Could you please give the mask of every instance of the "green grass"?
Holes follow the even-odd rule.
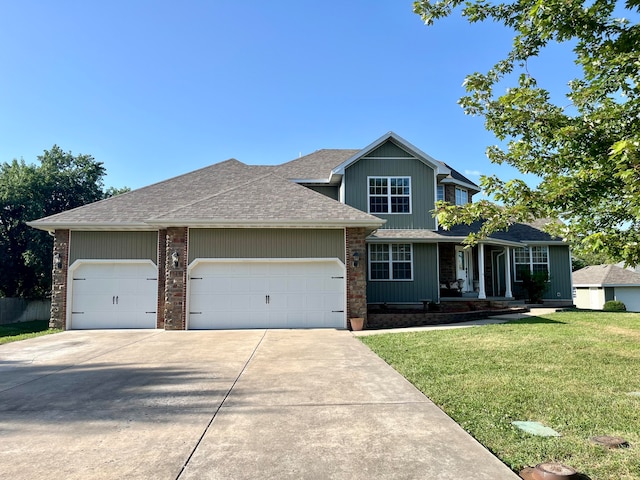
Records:
[[[556,461],[574,467],[594,480],[621,480],[640,479],[640,397],[628,394],[640,391],[640,314],[570,311],[477,328],[377,335],[359,338],[410,381],[474,437],[517,473],[523,468],[543,462]],[[563,437],[547,438],[532,436],[514,427],[511,421],[538,421],[561,433]],[[591,444],[589,439],[597,435],[621,436],[631,444],[630,448],[608,450]]]
[[[0,345],[7,343],[26,339],[49,334],[61,332],[63,330],[55,329],[49,329],[48,320],[42,321],[34,321],[8,324],[4,325],[0,325]]]

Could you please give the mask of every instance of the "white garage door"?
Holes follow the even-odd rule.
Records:
[[[157,292],[157,268],[150,262],[131,262],[82,263],[72,268],[72,296],[71,329],[138,328],[156,328]]]
[[[251,261],[219,262],[201,261],[194,266],[189,276],[189,329],[285,328],[344,328],[346,323],[344,310],[345,294],[344,265],[337,261]]]
[[[640,287],[615,287],[615,295],[616,299],[624,303],[626,307],[627,311],[636,312],[640,312]]]

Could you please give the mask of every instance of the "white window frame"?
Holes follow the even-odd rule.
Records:
[[[445,189],[444,185],[437,185],[436,188],[436,201],[445,201]]]
[[[414,265],[413,244],[409,243],[392,243],[388,244],[380,243],[369,244],[368,255],[368,276],[370,281],[413,281],[414,277]],[[372,264],[377,263],[383,263],[386,261],[388,265],[389,278],[372,278]],[[399,263],[409,263],[410,271],[410,278],[394,278],[394,265]],[[373,260],[374,254],[377,253],[386,253],[386,260]],[[397,259],[397,255],[402,254],[403,253],[409,253],[409,260],[401,259]],[[394,252],[394,247],[401,247],[399,246],[408,247],[408,251],[402,252],[398,251]],[[372,246],[378,248],[383,246],[386,252],[372,252]]]
[[[514,281],[519,282],[523,281],[519,274],[518,265],[528,265],[530,273],[534,273],[534,271],[540,271],[540,269],[533,270],[535,266],[545,265],[548,280],[550,276],[550,258],[548,245],[531,245],[533,246],[514,248],[513,251]],[[522,252],[526,252],[528,258],[527,261],[517,261],[522,259],[518,259],[518,251]],[[539,257],[534,256],[534,251],[539,254],[542,253],[546,256],[546,261],[539,261]]]
[[[467,189],[456,187],[455,190],[455,204],[458,205],[463,205],[468,203],[469,201],[469,194]],[[459,201],[459,195],[460,197],[464,191],[465,198],[464,202]]]
[[[374,215],[378,214],[399,215],[412,213],[412,199],[411,176],[367,176],[367,212]],[[391,186],[392,180],[398,180],[396,179],[408,180],[408,185],[405,187],[409,189],[407,194],[391,194]],[[408,206],[409,210],[406,212],[391,212],[392,198],[408,198]],[[371,198],[387,198],[387,212],[371,212]],[[371,194],[371,180],[379,180],[386,180],[386,193],[377,194],[379,193]]]

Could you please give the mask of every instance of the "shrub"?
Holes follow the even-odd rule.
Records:
[[[604,305],[603,310],[609,312],[619,312],[626,311],[626,307],[624,303],[620,301],[610,300],[612,301],[606,301]]]
[[[527,292],[528,298],[531,303],[542,303],[543,297],[549,286],[548,282],[549,278],[548,274],[542,271],[531,273],[528,271],[522,271],[523,287],[526,292]]]

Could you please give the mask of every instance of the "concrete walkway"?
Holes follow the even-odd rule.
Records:
[[[3,478],[20,479],[367,479],[519,479],[515,475],[387,364],[345,330],[272,330],[177,332],[135,331],[73,331],[0,346],[0,461]]]

